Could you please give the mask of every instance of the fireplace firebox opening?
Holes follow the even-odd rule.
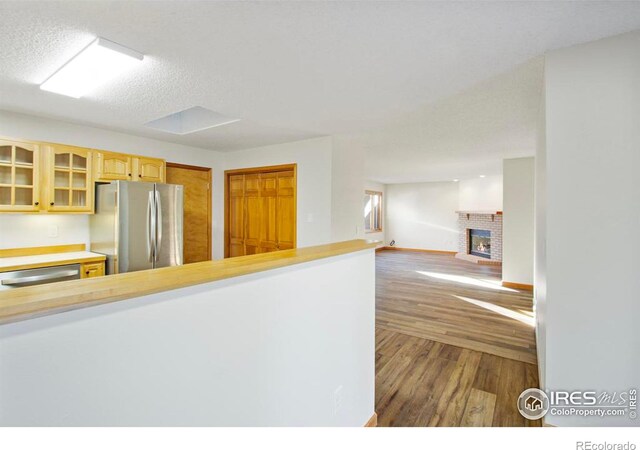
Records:
[[[469,237],[468,242],[469,244],[468,253],[472,255],[489,259],[491,258],[491,231],[474,229],[469,229]]]

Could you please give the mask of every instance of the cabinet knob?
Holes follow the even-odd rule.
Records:
[[[39,205],[39,202],[35,202],[34,205],[37,206]]]
[[[50,202],[50,205],[53,206],[54,204],[54,202]]]
[[[85,273],[87,274],[85,275],[89,275],[90,273],[90,272],[88,269]]]
[[[133,175],[130,173],[127,175],[130,177]]]
[[[137,176],[142,177],[142,175],[140,174]]]

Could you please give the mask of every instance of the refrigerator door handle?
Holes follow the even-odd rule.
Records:
[[[161,198],[159,191],[155,190],[156,218],[156,230],[155,237],[156,235],[155,252],[155,261],[159,260],[160,251],[162,242],[162,232],[163,234],[162,226],[163,218]]]
[[[147,213],[147,254],[149,262],[153,262],[155,254],[155,241],[156,219],[156,214],[154,196],[154,191],[150,191],[148,196]]]

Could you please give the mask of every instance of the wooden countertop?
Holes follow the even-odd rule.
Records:
[[[106,256],[101,254],[84,251],[75,251],[74,252],[54,253],[50,254],[7,257],[0,257],[0,272],[38,268],[90,262],[98,262],[105,261]]]
[[[56,289],[51,289],[51,285],[43,285],[4,290],[0,291],[0,324],[9,323],[32,318],[146,295],[265,271],[363,250],[375,248],[377,241],[359,240],[353,240],[337,243],[212,261],[92,278],[55,283]]]

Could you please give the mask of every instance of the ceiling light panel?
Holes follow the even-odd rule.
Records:
[[[114,42],[98,37],[59,69],[44,82],[39,87],[44,90],[76,98],[80,98],[88,93],[141,63],[144,58],[144,55]]]

